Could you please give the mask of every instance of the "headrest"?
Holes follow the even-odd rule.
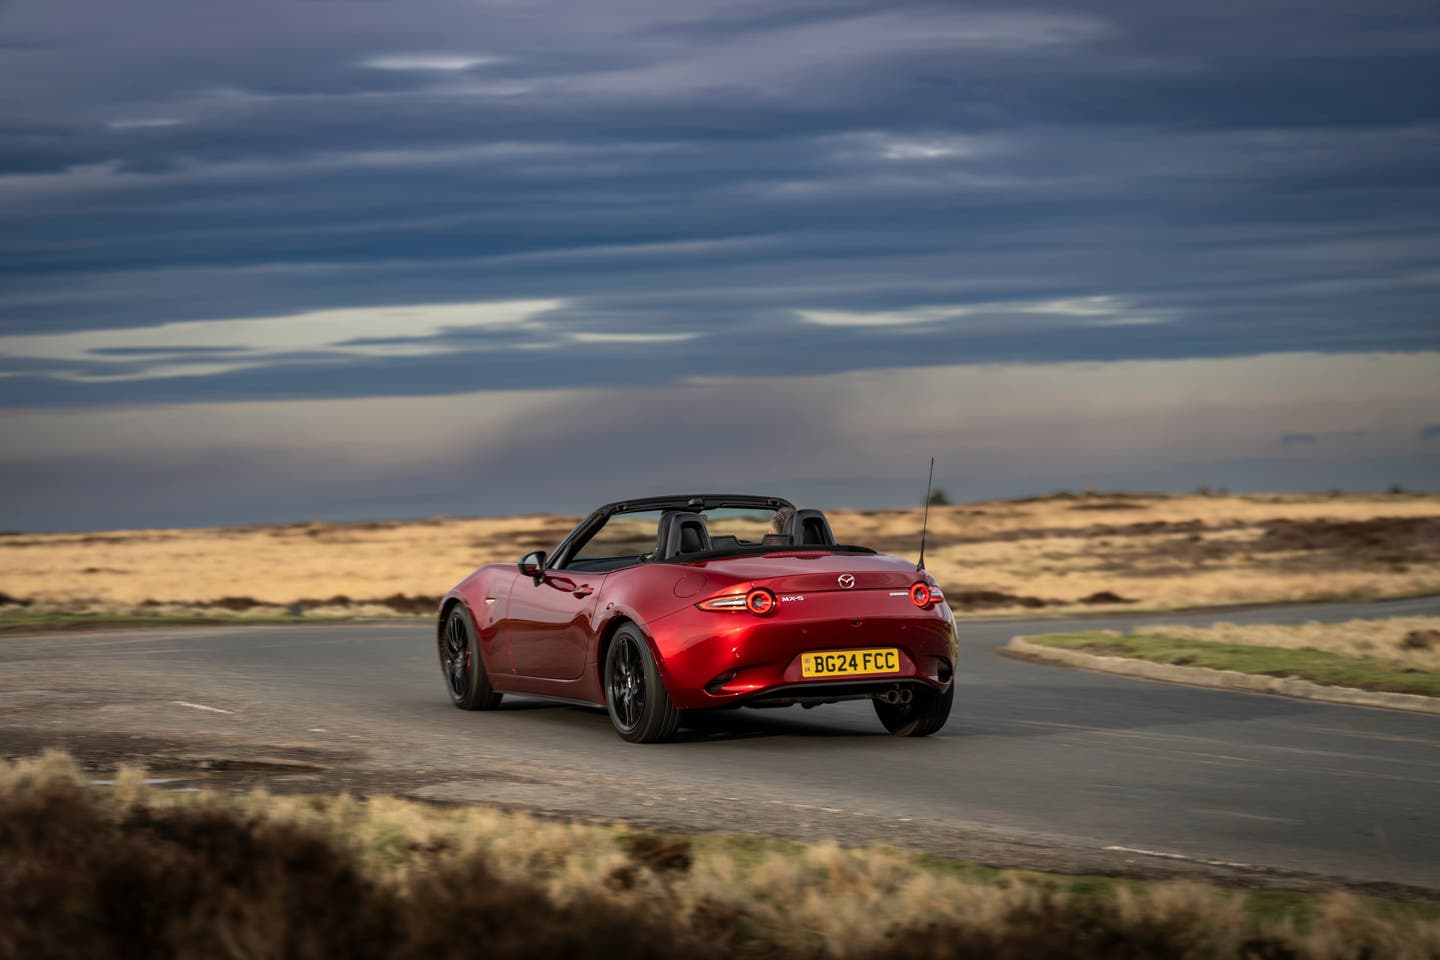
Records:
[[[790,537],[792,546],[835,546],[836,542],[827,520],[821,511],[814,509],[801,509],[796,511],[787,524],[786,532]]]
[[[658,532],[657,549],[657,559],[664,560],[671,559],[680,554],[691,554],[711,549],[711,540],[703,518],[697,513],[681,511],[666,511],[662,516]]]

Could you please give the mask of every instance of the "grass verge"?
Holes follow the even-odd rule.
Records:
[[[1200,667],[1278,677],[1293,677],[1321,684],[1369,690],[1440,697],[1440,674],[1369,657],[1350,656],[1316,649],[1292,649],[1266,645],[1230,643],[1138,633],[1121,634],[1110,630],[1025,637],[1031,643],[1109,656],[1125,657],[1166,664]]]
[[[855,849],[724,836],[690,837],[635,832],[620,826],[566,824],[478,807],[439,807],[393,799],[161,793],[144,785],[142,772],[122,768],[112,789],[96,789],[63,754],[0,765],[0,956],[542,957],[942,958],[1317,958],[1389,957],[1422,960],[1440,958],[1440,911],[1435,904],[1379,901],[1342,894],[1318,895],[1233,891],[1200,884],[1153,883],[999,870],[888,848]]]
[[[342,622],[350,618],[310,616],[243,616],[224,614],[125,614],[16,609],[0,612],[0,634],[8,633],[79,630],[105,628],[152,627],[200,625],[243,625],[321,623]]]

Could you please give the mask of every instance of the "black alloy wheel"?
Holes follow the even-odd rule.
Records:
[[[468,613],[462,605],[456,605],[439,630],[438,653],[447,691],[453,704],[459,708],[469,710],[495,709],[503,697],[491,687]]]
[[[678,726],[680,714],[671,702],[660,678],[657,666],[644,638],[633,624],[625,624],[615,635],[606,653],[603,675],[607,709],[613,726],[622,738],[631,742],[658,742],[669,738]]]

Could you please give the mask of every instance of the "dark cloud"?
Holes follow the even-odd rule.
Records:
[[[1369,435],[1370,431],[1365,429],[1330,431],[1315,433],[1285,433],[1281,439],[1281,444],[1286,447],[1303,445],[1307,446],[1322,443],[1360,440]]]
[[[87,352],[93,356],[108,357],[144,356],[167,359],[203,357],[212,358],[218,355],[233,354],[244,351],[245,347],[235,346],[179,346],[159,348],[129,347],[91,347]]]
[[[728,312],[711,326],[703,315],[675,327],[700,331],[692,339],[653,343],[642,339],[659,326],[653,313],[624,314],[627,334],[605,333],[599,337],[637,336],[641,340],[571,340],[562,323],[572,315],[562,310],[549,328],[533,330],[463,330],[431,336],[350,340],[345,345],[379,348],[379,355],[361,356],[339,351],[278,351],[215,373],[163,375],[154,368],[168,368],[178,359],[229,364],[229,356],[178,352],[126,357],[124,365],[65,360],[45,369],[32,360],[17,361],[0,383],[0,406],[32,407],[254,399],[440,395],[477,390],[551,389],[592,386],[679,385],[696,378],[738,375],[748,377],[806,376],[921,365],[1045,362],[1232,356],[1250,352],[1220,331],[1203,326],[1175,332],[1168,324],[1096,326],[1081,321],[1058,325],[1052,317],[997,311],[998,323],[986,317],[893,327],[825,327],[762,312]],[[1362,433],[1286,434],[1285,444],[1357,436]],[[386,354],[383,347],[427,348],[423,355]],[[86,374],[83,379],[48,374]]]
[[[1115,0],[1073,7],[904,0],[533,2],[250,2],[11,0],[0,18],[0,358],[0,407],[27,408],[450,394],[464,391],[671,385],[731,374],[778,377],[940,364],[1232,357],[1279,352],[1360,353],[1440,350],[1440,107],[1440,17],[1429,0],[1137,4]],[[524,324],[343,329],[299,344],[201,335],[189,326],[136,345],[111,333],[168,324],[417,304],[486,304],[516,299],[558,304]],[[1263,442],[1300,448],[1329,434],[1300,418],[1271,424]],[[33,338],[72,331],[95,337],[89,348],[37,346]],[[45,438],[6,437],[13,448]]]
[[[1435,198],[1440,141],[1432,90],[1440,83],[1433,8],[1398,1],[1374,5],[1262,3],[1188,10],[1101,4],[1081,10],[927,3],[635,4],[618,9],[563,2],[506,6],[289,3],[202,6],[171,0],[120,13],[102,3],[12,3],[4,31],[17,51],[0,69],[13,97],[0,120],[0,203],[7,225],[0,239],[0,332],[73,329],[288,312],[325,306],[563,296],[599,324],[644,322],[614,300],[646,296],[651,313],[686,322],[715,289],[746,293],[747,306],[720,295],[706,315],[725,327],[766,312],[859,302],[909,306],[1006,294],[1128,295],[1172,312],[1175,356],[1195,339],[1226,341],[1220,352],[1434,347]],[[390,60],[479,62],[464,69],[374,69]]]
[[[1433,439],[1440,438],[1440,424],[1432,424],[1421,428],[1418,432],[1419,439]]]

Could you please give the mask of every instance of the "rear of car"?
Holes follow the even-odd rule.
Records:
[[[650,624],[676,705],[683,709],[744,705],[814,704],[849,699],[872,699],[899,704],[929,695],[949,694],[955,665],[954,620],[934,579],[896,557],[799,551],[696,564],[703,569],[707,585],[692,605]]]

